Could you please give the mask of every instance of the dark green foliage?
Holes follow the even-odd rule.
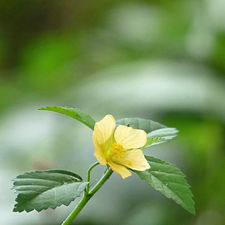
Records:
[[[37,210],[38,212],[44,209],[51,208],[55,208],[61,205],[69,205],[71,201],[75,200],[84,190],[88,182],[82,182],[82,178],[78,175],[72,172],[61,170],[44,170],[42,171],[36,171],[28,172],[18,176],[14,180],[13,187],[17,194],[16,203],[13,211],[20,212],[25,211],[29,212],[33,210]]]
[[[57,112],[68,116],[79,121],[83,123],[93,130],[94,128],[95,122],[93,118],[78,108],[73,108],[57,106],[50,106],[46,107],[43,107],[39,109],[41,110],[45,110]]]
[[[135,171],[135,172],[139,177],[145,181],[155,189],[168,198],[170,198],[180,205],[189,212],[193,214],[195,214],[195,210],[194,203],[193,198],[192,200],[193,195],[190,189],[190,187],[185,178],[185,175],[177,168],[174,165],[153,157],[146,156],[146,158],[150,164],[151,168],[145,171]]]

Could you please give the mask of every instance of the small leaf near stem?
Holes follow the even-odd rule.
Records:
[[[105,182],[109,179],[113,172],[111,168],[107,168],[107,169],[106,173],[105,171],[102,177],[89,193],[85,193],[79,204],[76,207],[66,219],[61,225],[70,225],[72,222],[83,208],[94,194],[98,191]],[[92,167],[92,169],[97,165],[93,166],[90,167],[90,172]]]

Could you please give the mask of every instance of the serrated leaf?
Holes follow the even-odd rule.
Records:
[[[146,119],[138,118],[124,118],[116,121],[117,125],[122,125],[129,126],[135,129],[140,129],[144,130],[147,134],[151,132],[152,131],[157,130],[163,128],[167,127],[166,126],[154,121]]]
[[[180,205],[189,212],[193,214],[195,214],[195,210],[194,203],[193,198],[192,200],[193,195],[190,189],[190,187],[185,178],[185,175],[177,168],[174,165],[153,157],[146,156],[146,158],[149,163],[151,167],[151,168],[145,171],[135,171],[135,172],[139,177],[145,181],[155,189],[167,197],[173,200],[178,204]]]
[[[155,130],[149,133],[148,136],[147,142],[144,148],[159,144],[160,144],[172,139],[177,136],[178,130],[175,128],[160,128],[162,129]]]
[[[81,122],[86,125],[93,130],[94,129],[95,121],[92,117],[78,108],[73,108],[57,106],[50,106],[46,107],[43,107],[38,110],[44,110],[57,112],[68,116]]]
[[[43,170],[41,171],[34,171],[25,173],[16,177],[13,181],[13,187],[17,194],[16,203],[14,207],[14,211],[17,212],[37,210],[38,212],[44,209],[51,208],[55,208],[61,205],[69,205],[71,201],[75,200],[75,198],[80,196],[83,191],[88,183],[86,182],[82,182],[82,178],[78,175],[74,173],[68,171],[60,170]]]

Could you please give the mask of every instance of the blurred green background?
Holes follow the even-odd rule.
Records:
[[[107,0],[65,1],[57,0],[16,0],[10,1],[0,0],[0,191],[0,223],[6,225],[52,225],[60,224],[77,202],[73,202],[69,207],[62,206],[54,210],[47,210],[40,213],[13,213],[14,196],[11,180],[18,174],[29,170],[55,168],[72,170],[85,177],[87,168],[95,161],[93,154],[92,133],[89,129],[71,119],[55,113],[36,110],[41,106],[52,105],[79,107],[98,120],[110,112],[117,118],[137,116],[158,121],[172,127],[177,127],[180,132],[177,138],[165,144],[153,147],[145,153],[176,164],[186,175],[195,196],[197,215],[193,216],[187,213],[183,209],[150,188],[135,175],[123,181],[116,173],[110,179],[82,212],[75,224],[84,225],[220,225],[225,224],[225,160],[224,147],[225,95],[225,0],[131,0],[127,1]],[[97,175],[103,170],[98,168]]]

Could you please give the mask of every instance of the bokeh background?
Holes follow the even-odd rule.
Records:
[[[196,216],[192,216],[174,203],[153,190],[135,176],[122,180],[116,173],[96,195],[82,212],[75,224],[84,225],[211,225],[223,225],[225,221],[225,160],[224,147],[225,95],[225,0],[133,0],[129,1],[107,0],[63,0],[15,0],[11,1],[0,0],[0,191],[0,223],[6,225],[57,225],[65,218],[77,202],[71,203],[70,207],[63,206],[53,210],[49,209],[40,213],[12,213],[15,195],[11,189],[12,185],[11,179],[20,173],[31,170],[56,168],[72,170],[85,177],[87,168],[96,160],[93,155],[92,132],[88,128],[71,119],[55,113],[37,110],[40,106],[53,105],[79,107],[98,120],[110,112],[117,118],[137,116],[158,121],[170,127],[177,127],[180,132],[177,138],[167,143],[153,147],[145,153],[176,164],[185,173],[194,193],[197,211]],[[102,172],[102,168],[96,168],[97,175]]]

